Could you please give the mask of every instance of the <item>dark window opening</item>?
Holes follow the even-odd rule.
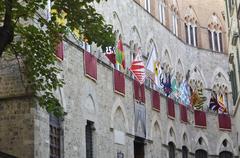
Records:
[[[223,144],[224,147],[227,147],[227,140],[225,139],[222,144]]]
[[[194,45],[194,36],[193,29],[195,28],[190,25],[190,35],[191,45]]]
[[[186,39],[186,43],[189,44],[188,33],[188,27],[186,23],[185,22],[185,27]]]
[[[232,153],[227,151],[224,151],[220,153],[219,158],[233,158],[233,154]]]
[[[223,48],[222,37],[222,33],[220,31],[219,35],[219,39],[220,43],[219,41],[220,47],[219,45],[220,49],[220,52],[223,52]]]
[[[144,139],[139,137],[135,137],[134,144],[134,158],[144,158],[144,153],[145,155],[144,148]]]
[[[195,158],[207,158],[208,156],[206,151],[201,149],[199,150],[197,150],[195,154]]]
[[[185,146],[183,146],[182,149],[182,158],[188,158],[188,148]]]
[[[60,158],[61,156],[61,132],[60,119],[55,117],[56,116],[50,115],[50,119],[49,123],[50,127],[50,158]]]
[[[197,27],[195,27],[195,38],[196,46],[198,46],[198,36],[197,32],[197,30],[198,32]]]
[[[209,42],[209,47],[212,51],[213,50],[212,39],[212,35],[210,30],[208,30]]]
[[[94,123],[90,121],[87,121],[87,124],[85,128],[85,132],[86,146],[86,158],[93,158],[93,137]]]
[[[12,156],[6,153],[0,152],[0,158],[18,158],[14,156]]]
[[[218,45],[218,40],[217,33],[218,32],[214,31],[214,41],[215,51],[218,51],[219,46]]]
[[[169,148],[169,158],[175,158],[175,146],[173,142],[171,142],[168,144]]]
[[[203,139],[201,138],[199,138],[198,142],[201,146],[202,144]]]

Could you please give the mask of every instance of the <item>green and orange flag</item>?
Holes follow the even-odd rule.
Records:
[[[120,65],[121,65],[122,68],[125,69],[125,60],[123,46],[122,41],[120,38],[117,44],[116,55],[116,63]]]

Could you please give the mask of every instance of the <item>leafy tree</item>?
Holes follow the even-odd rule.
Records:
[[[102,16],[96,12],[92,5],[94,3],[100,3],[100,0],[51,0],[51,18],[47,19],[42,12],[47,10],[48,0],[0,0],[0,57],[4,53],[11,54],[24,60],[25,70],[30,86],[41,106],[45,108],[48,112],[53,113],[57,116],[63,116],[63,110],[58,101],[53,94],[53,91],[64,84],[63,80],[58,78],[57,75],[61,70],[55,65],[56,59],[54,53],[56,47],[60,41],[68,38],[68,30],[71,30],[79,40],[87,40],[90,45],[93,41],[98,46],[104,48],[107,46],[114,44],[115,38],[111,25],[106,24]]]

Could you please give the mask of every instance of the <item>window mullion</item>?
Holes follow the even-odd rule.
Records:
[[[195,48],[196,46],[196,27],[195,26],[191,27],[193,28],[193,41]]]
[[[188,44],[192,45],[191,44],[191,37],[190,26],[191,25],[187,24],[188,34]]]
[[[217,39],[218,47],[217,45],[218,52],[221,52],[220,39],[219,32],[217,32]]]
[[[213,51],[215,51],[215,47],[214,36],[214,31],[211,30],[211,35],[212,39],[211,43],[212,41],[212,45]]]

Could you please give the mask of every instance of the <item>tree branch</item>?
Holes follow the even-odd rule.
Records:
[[[14,29],[12,23],[12,10],[13,4],[12,0],[6,0],[4,1],[5,7],[5,12],[4,23],[2,27],[0,27],[0,58],[7,45],[9,44],[13,41]]]

